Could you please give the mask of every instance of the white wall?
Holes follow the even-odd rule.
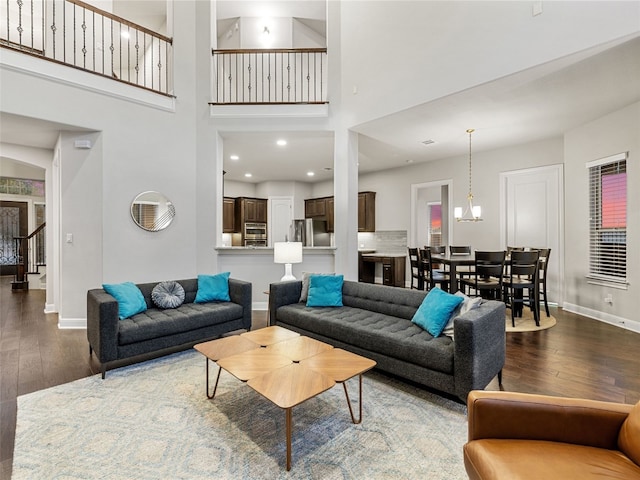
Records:
[[[640,239],[640,215],[636,212],[640,201],[640,103],[636,103],[590,123],[566,133],[564,154],[565,160],[565,240],[567,247],[565,251],[565,308],[615,324],[625,323],[627,327],[640,332],[640,321],[638,314],[640,291],[640,250],[638,246]],[[627,273],[629,285],[627,289],[619,289],[608,286],[590,284],[587,279],[589,260],[589,199],[587,162],[622,152],[629,152],[627,163],[627,242],[630,247],[627,251]],[[610,306],[604,302],[604,296],[612,294],[613,302]]]
[[[358,124],[457,92],[639,31],[640,2],[616,1],[543,1],[543,14],[532,16],[532,1],[345,1],[340,3],[342,89],[345,93],[343,107],[353,118],[353,124]],[[358,95],[347,94],[355,85]]]

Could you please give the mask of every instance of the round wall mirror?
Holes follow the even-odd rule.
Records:
[[[136,196],[131,205],[131,215],[135,223],[141,228],[145,230],[154,232],[162,230],[168,227],[172,221],[175,215],[175,208],[170,200],[161,193],[153,191],[143,192]]]

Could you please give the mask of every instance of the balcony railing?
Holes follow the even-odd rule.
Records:
[[[323,49],[254,49],[232,50],[213,50],[215,73],[215,88],[213,105],[309,104],[327,104],[327,50]]]
[[[73,67],[171,97],[173,89],[172,68],[172,39],[78,0],[5,0],[0,3],[0,46]]]

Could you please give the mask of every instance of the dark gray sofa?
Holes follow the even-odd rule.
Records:
[[[102,379],[108,368],[151,358],[189,348],[198,343],[217,338],[226,333],[242,329],[251,330],[252,283],[235,279],[229,277],[229,290],[230,302],[193,303],[198,289],[198,279],[177,280],[185,290],[185,302],[176,309],[159,309],[152,303],[151,292],[158,282],[138,284],[147,304],[148,310],[123,320],[119,320],[117,300],[102,289],[92,289],[87,292],[87,336],[90,348],[90,354],[95,351],[97,358],[101,365]]]
[[[284,327],[332,345],[375,360],[379,369],[458,397],[464,402],[471,390],[483,389],[497,374],[501,380],[501,370],[505,361],[505,304],[497,301],[485,301],[477,308],[457,317],[454,321],[454,339],[444,335],[435,338],[410,321],[427,293],[422,291],[347,281],[343,285],[343,307],[308,307],[299,301],[302,287],[302,281],[272,283],[270,287],[269,306],[270,324]]]

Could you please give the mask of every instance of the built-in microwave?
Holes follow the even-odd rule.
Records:
[[[244,246],[247,247],[266,247],[267,245],[267,240],[246,240],[245,238],[244,242]]]
[[[251,245],[256,246],[266,246],[267,242],[267,227],[266,223],[250,223],[248,222],[244,224],[244,238],[245,246]]]

